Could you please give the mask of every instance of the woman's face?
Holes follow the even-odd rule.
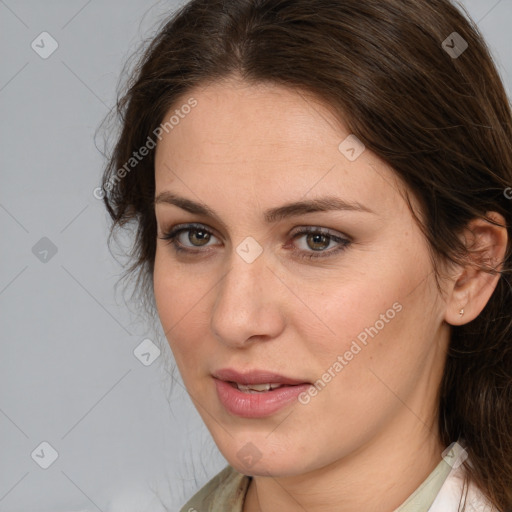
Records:
[[[160,319],[188,392],[218,446],[230,464],[245,474],[297,475],[327,466],[370,447],[393,448],[429,435],[436,408],[436,394],[444,363],[443,356],[450,332],[443,322],[445,303],[437,290],[428,247],[405,201],[396,174],[370,151],[358,145],[322,104],[308,96],[277,86],[249,85],[234,79],[192,91],[196,102],[162,138],[157,147],[155,168],[158,235],[154,274],[154,289]],[[278,374],[296,383],[268,391],[239,390],[224,381],[283,383],[284,379],[264,373]],[[175,245],[163,238],[175,228],[182,229],[174,238]],[[221,373],[227,369],[243,375]]]

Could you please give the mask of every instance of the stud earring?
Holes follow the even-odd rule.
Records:
[[[459,315],[462,317],[464,314],[464,309],[463,308],[459,311]]]

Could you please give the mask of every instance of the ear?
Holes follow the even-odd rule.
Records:
[[[463,232],[462,238],[469,252],[465,264],[457,266],[456,273],[451,280],[444,319],[450,325],[463,325],[475,319],[485,307],[496,287],[500,277],[499,271],[502,267],[506,252],[508,237],[505,219],[498,212],[487,212],[486,216],[499,225],[494,224],[484,219],[475,219],[470,222]]]

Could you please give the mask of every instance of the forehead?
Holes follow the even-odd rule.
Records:
[[[194,89],[175,104],[166,115],[165,120],[192,97],[197,103],[195,107],[180,117],[179,123],[167,132],[162,133],[162,140],[158,143],[155,164],[157,193],[169,187],[183,191],[193,185],[196,194],[210,196],[214,190],[219,198],[232,199],[229,193],[257,195],[260,201],[267,197],[297,200],[302,196],[340,192],[345,199],[361,201],[380,201],[387,204],[397,200],[397,176],[386,164],[366,149],[353,161],[342,151],[344,142],[353,137],[345,126],[321,101],[306,93],[271,84],[250,84],[234,79]]]
[[[193,90],[189,96],[196,99],[198,105],[173,128],[166,140],[184,143],[194,135],[194,142],[201,153],[226,157],[230,155],[237,156],[241,153],[248,155],[253,154],[261,158],[270,151],[274,154],[290,151],[307,154],[308,148],[313,147],[337,145],[338,140],[346,130],[341,124],[335,129],[331,127],[337,121],[325,106],[311,96],[299,91],[272,84],[249,84],[236,79],[230,79]],[[184,96],[169,113],[183,102],[187,101]],[[160,146],[166,146],[165,141]]]

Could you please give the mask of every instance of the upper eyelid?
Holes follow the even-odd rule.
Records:
[[[169,228],[162,228],[161,232],[165,235],[172,233],[176,234],[183,231],[187,231],[196,229],[197,230],[203,229],[208,232],[212,234],[218,238],[222,238],[217,235],[217,230],[214,229],[205,224],[199,223],[181,223]]]

